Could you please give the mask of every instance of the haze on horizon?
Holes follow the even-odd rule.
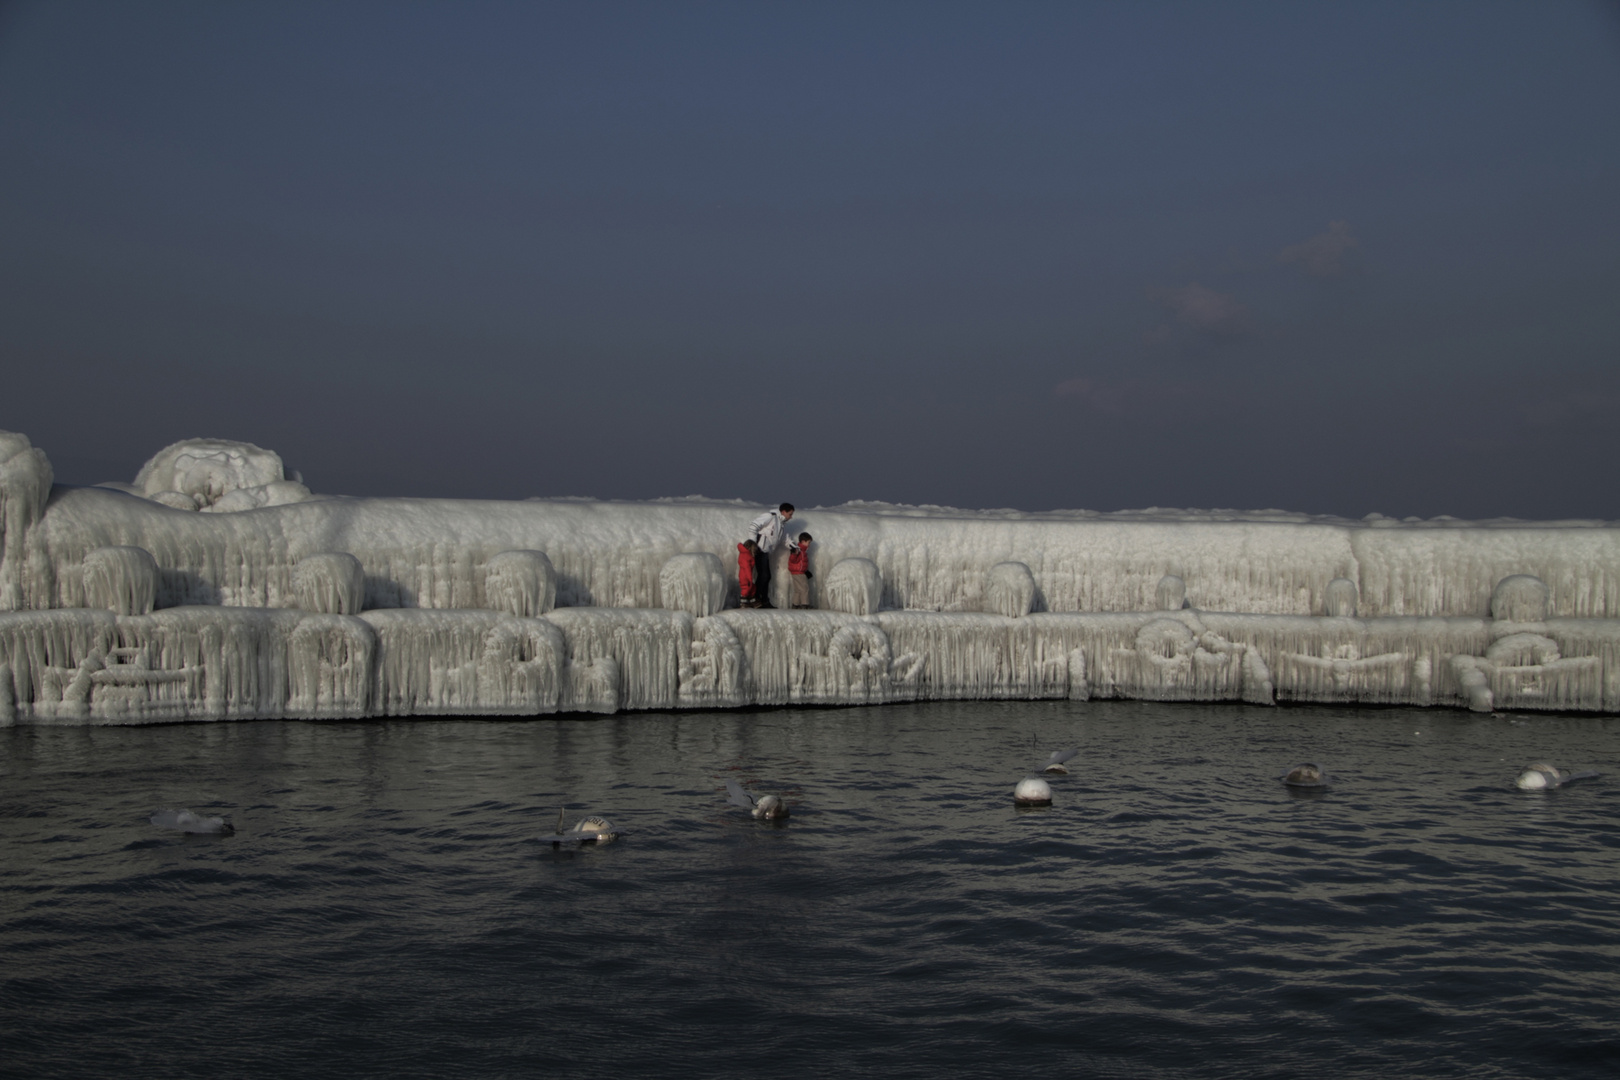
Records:
[[[8,3],[0,27],[0,423],[46,449],[62,483],[128,480],[156,449],[186,436],[244,439],[276,450],[320,493],[485,497],[706,495],[816,505],[856,499],[1015,508],[1264,507],[1342,514],[1620,518],[1620,8],[1602,3],[613,4],[153,2]]]

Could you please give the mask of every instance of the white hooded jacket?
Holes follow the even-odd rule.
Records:
[[[787,523],[778,510],[772,510],[754,519],[750,527],[750,536],[755,539],[760,550],[768,554],[774,552],[787,538]],[[789,547],[796,546],[789,540]]]

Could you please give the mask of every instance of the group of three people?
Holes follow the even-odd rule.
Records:
[[[771,556],[785,541],[790,553],[788,561],[792,584],[792,607],[796,609],[810,608],[809,579],[814,576],[809,569],[809,548],[813,537],[807,532],[801,532],[795,541],[788,535],[787,522],[794,517],[794,506],[783,502],[779,508],[761,515],[751,522],[749,538],[738,544],[740,601],[743,607],[775,608],[770,599]]]

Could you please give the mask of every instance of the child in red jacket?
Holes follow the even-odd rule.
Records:
[[[738,566],[740,607],[759,607],[758,599],[755,595],[755,561],[758,545],[752,538],[738,544]]]
[[[789,567],[792,585],[792,607],[798,609],[810,609],[809,580],[814,575],[808,570],[809,548],[812,541],[812,535],[805,531],[799,535],[797,543],[790,546]]]

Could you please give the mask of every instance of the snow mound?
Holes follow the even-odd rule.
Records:
[[[155,454],[139,471],[134,486],[139,494],[173,508],[229,512],[301,502],[312,496],[301,482],[286,479],[282,459],[274,452],[246,442],[200,438],[178,441]]]
[[[555,607],[557,587],[556,573],[549,559],[544,552],[528,550],[510,550],[493,555],[486,564],[484,586],[486,608],[525,618],[542,615]]]
[[[833,610],[861,616],[874,614],[879,610],[882,594],[882,578],[876,563],[864,558],[846,558],[837,563],[828,575],[822,590],[823,606]]]
[[[719,557],[709,552],[687,552],[672,557],[664,565],[660,573],[660,588],[662,607],[687,612],[698,618],[706,617],[724,609],[728,598],[729,582]]]
[[[96,549],[87,554],[82,563],[85,607],[107,609],[119,615],[147,615],[153,610],[159,573],[154,557],[142,548],[130,546],[110,546]]]
[[[991,567],[986,585],[987,611],[1011,618],[1017,618],[1027,615],[1033,610],[1037,589],[1033,576],[1028,566],[1021,562],[1002,562]]]
[[[320,553],[303,557],[294,570],[294,586],[298,609],[315,613],[339,615],[355,615],[361,611],[364,595],[364,574],[360,561],[349,553]]]

